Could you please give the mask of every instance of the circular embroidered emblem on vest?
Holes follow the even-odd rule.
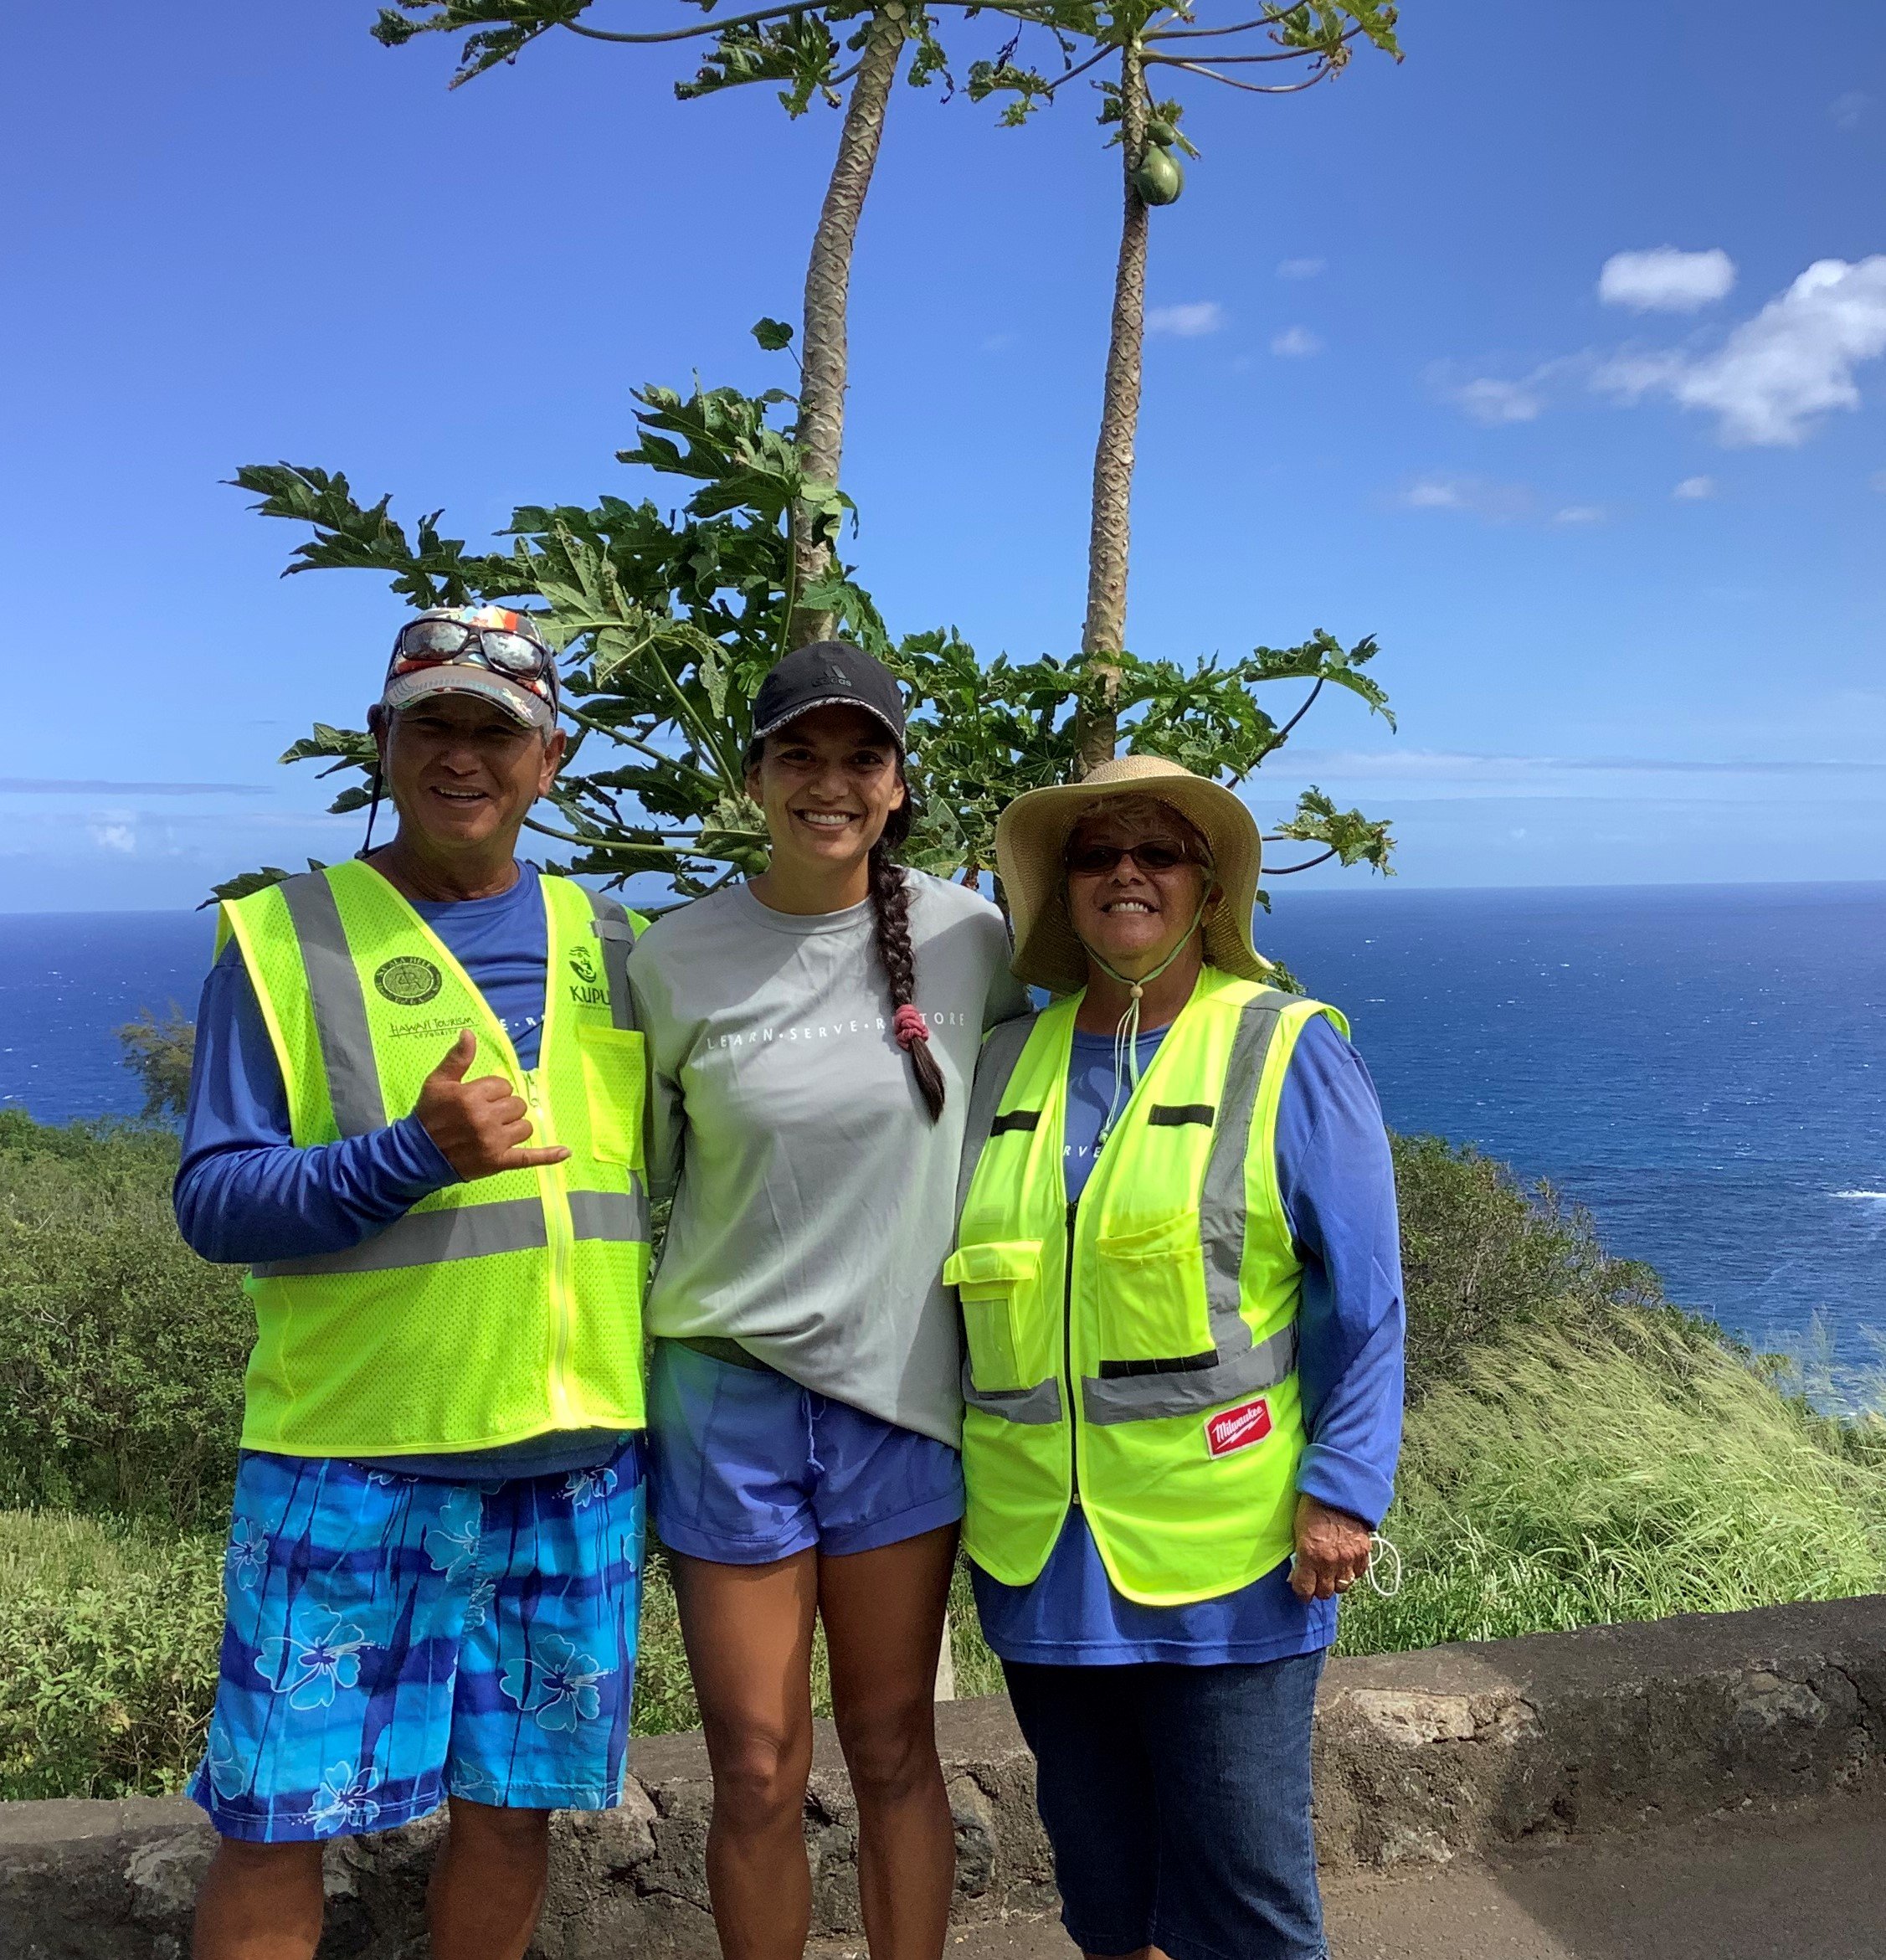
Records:
[[[442,975],[439,968],[429,960],[418,956],[398,956],[382,965],[373,975],[375,988],[385,998],[398,1006],[419,1006],[432,1001],[441,990]]]
[[[587,947],[579,945],[573,949],[569,955],[569,965],[575,978],[587,985],[595,985],[599,976],[595,959]]]

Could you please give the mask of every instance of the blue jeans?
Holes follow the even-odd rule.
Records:
[[[1174,1960],[1326,1960],[1311,1819],[1311,1720],[1323,1653],[1253,1664],[1059,1666],[1004,1664],[1012,1704],[1037,1764],[1037,1805],[1052,1846],[1066,1933],[1087,1954],[1123,1955],[1154,1945]]]

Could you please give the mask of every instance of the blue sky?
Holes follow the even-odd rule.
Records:
[[[1400,734],[1344,701],[1318,711],[1264,774],[1259,805],[1280,810],[1307,781],[1395,819],[1411,884],[1539,884],[1878,877],[1886,857],[1886,9],[1850,0],[1817,11],[1811,55],[1754,1],[1410,0],[1402,66],[1364,57],[1335,85],[1273,101],[1197,85],[1186,122],[1203,152],[1180,203],[1156,213],[1129,642],[1171,657],[1375,632]],[[639,492],[618,464],[638,383],[778,379],[746,330],[763,312],[792,318],[836,120],[786,121],[765,89],[684,105],[670,94],[687,57],[561,41],[450,95],[444,42],[383,51],[356,0],[100,1],[29,10],[13,30],[5,171],[0,553],[16,610],[0,761],[0,910],[187,905],[229,870],[351,849],[311,774],[274,759],[315,718],[355,723],[376,682],[396,603],[366,574],[277,579],[295,533],[253,517],[223,479],[250,460],[319,462],[475,540],[521,503]],[[1117,174],[1079,98],[1015,133],[969,102],[902,91],[856,265],[846,482],[864,514],[856,558],[896,630],[953,623],[987,651],[1066,651],[1079,635],[1087,492],[1117,224]]]

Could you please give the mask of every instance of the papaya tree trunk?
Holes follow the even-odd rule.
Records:
[[[904,0],[888,0],[873,16],[844,118],[838,149],[809,260],[804,296],[801,387],[795,439],[803,470],[815,481],[835,487],[839,481],[848,370],[847,317],[849,282],[857,228],[877,159],[886,109],[906,36]],[[793,545],[797,588],[801,593],[826,572],[831,547],[814,512],[804,505],[794,514]],[[789,630],[792,646],[831,638],[835,619],[830,610],[796,604]]]
[[[1124,199],[1101,421],[1093,475],[1087,608],[1081,647],[1102,687],[1101,701],[1082,712],[1076,735],[1082,771],[1113,757],[1118,733],[1115,708],[1120,670],[1108,660],[1124,646],[1130,534],[1130,500],[1141,390],[1149,213],[1133,179],[1143,152],[1148,115],[1139,50],[1130,44],[1121,51],[1121,141]]]

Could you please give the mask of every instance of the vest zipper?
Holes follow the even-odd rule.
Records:
[[[555,1166],[540,1166],[537,1173],[546,1217],[551,1300],[553,1329],[548,1391],[552,1414],[559,1428],[572,1427],[567,1377],[573,1307],[573,1224],[566,1193]],[[557,1141],[550,1123],[547,1098],[542,1096],[537,1070],[524,1073],[527,1097],[532,1115],[534,1143],[548,1146]]]
[[[1078,1200],[1071,1200],[1066,1206],[1066,1244],[1064,1296],[1064,1363],[1067,1388],[1067,1407],[1071,1464],[1071,1505],[1081,1506],[1078,1466],[1077,1427],[1078,1386],[1075,1371],[1072,1343],[1073,1282]]]

